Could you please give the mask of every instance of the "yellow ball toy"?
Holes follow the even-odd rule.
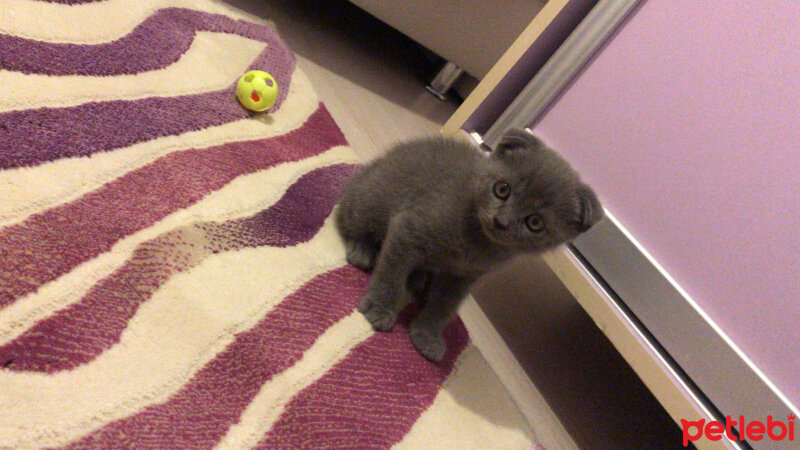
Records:
[[[244,107],[254,111],[261,112],[267,110],[275,104],[278,96],[278,86],[276,81],[269,73],[258,70],[251,70],[244,74],[239,80],[237,84],[237,97]]]

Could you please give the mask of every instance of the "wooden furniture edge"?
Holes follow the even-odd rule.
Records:
[[[497,86],[521,57],[532,45],[567,4],[570,0],[549,0],[518,37],[503,54],[442,128],[442,133],[446,135],[455,134],[484,100]]]
[[[576,300],[589,315],[668,413],[680,428],[680,419],[695,420],[708,415],[697,404],[689,399],[660,359],[641,344],[635,333],[626,324],[626,320],[612,304],[599,286],[587,275],[582,267],[566,249],[562,247],[542,255],[543,259],[567,288]],[[713,449],[728,448],[723,440],[713,442],[704,437],[693,444],[699,449]]]

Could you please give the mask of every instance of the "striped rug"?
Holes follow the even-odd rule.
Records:
[[[391,333],[374,333],[355,308],[368,278],[347,264],[330,216],[341,187],[357,168],[357,160],[324,105],[320,103],[292,53],[269,24],[222,2],[194,0],[0,0],[0,448],[387,448],[532,448],[536,438],[458,320],[445,331],[450,350],[442,364],[432,364],[416,354],[405,333],[406,318]],[[266,114],[254,115],[239,106],[232,86],[247,69],[268,70],[281,87],[278,102]]]

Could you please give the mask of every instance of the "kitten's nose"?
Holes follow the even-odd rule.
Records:
[[[493,221],[496,228],[503,230],[505,230],[508,228],[508,224],[506,223],[501,222],[498,218],[499,217],[494,217]]]

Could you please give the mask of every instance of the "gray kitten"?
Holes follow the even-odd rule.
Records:
[[[596,196],[564,159],[531,134],[523,130],[510,130],[488,157],[469,144],[446,138],[424,138],[398,145],[383,157],[367,165],[354,177],[341,196],[336,217],[337,227],[346,244],[348,262],[363,270],[373,270],[370,284],[358,307],[376,330],[389,330],[394,325],[403,293],[410,292],[423,307],[409,326],[409,336],[418,351],[431,360],[442,360],[446,347],[441,332],[474,281],[484,273],[520,253],[544,251],[570,240],[587,230],[603,217],[603,210]]]

